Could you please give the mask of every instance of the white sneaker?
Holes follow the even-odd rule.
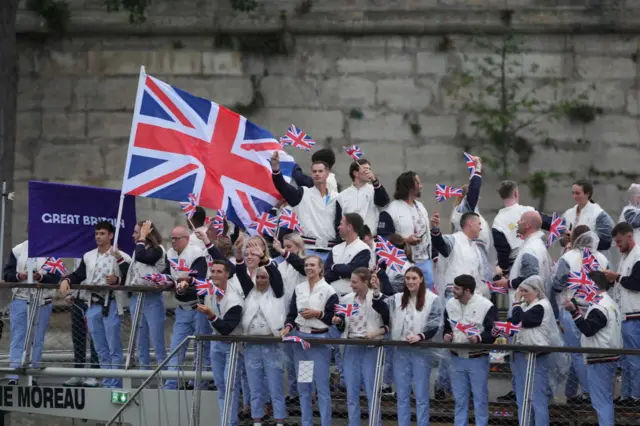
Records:
[[[83,379],[78,377],[73,377],[63,383],[62,385],[68,387],[79,387],[83,385]]]
[[[83,382],[84,386],[89,387],[99,387],[99,381],[95,378],[94,377],[90,377],[83,380]]]

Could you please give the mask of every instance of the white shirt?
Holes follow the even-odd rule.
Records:
[[[368,183],[359,188],[352,185],[340,193],[338,199],[343,214],[350,213],[357,213],[363,218],[364,222],[369,228],[375,237],[377,229],[379,214],[379,210],[374,201],[375,189],[372,184]]]

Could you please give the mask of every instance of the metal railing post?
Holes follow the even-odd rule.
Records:
[[[196,340],[195,368],[196,372],[196,376],[194,382],[194,399],[192,409],[192,417],[191,426],[200,426],[200,415],[201,395],[201,391],[200,386],[202,382],[202,376],[204,349],[204,341],[200,340]]]
[[[238,342],[232,342],[230,348],[227,368],[228,368],[225,379],[225,396],[222,421],[221,426],[228,426],[231,420],[230,418],[231,414],[232,404],[237,403],[237,401],[233,401],[233,396],[235,393],[235,385],[236,371],[238,360]]]
[[[372,399],[369,403],[369,426],[377,426],[379,422],[381,398],[381,390],[384,378],[385,348],[384,346],[379,346],[377,352],[376,369]]]
[[[195,336],[188,336],[179,343],[163,361],[163,362],[159,364],[153,372],[140,386],[131,396],[127,402],[121,406],[112,418],[107,422],[105,426],[110,426],[119,418],[121,414],[135,399],[142,391],[162,369],[177,353],[184,345],[188,344],[191,340],[195,339]]]
[[[34,337],[34,330],[36,330],[38,325],[40,302],[43,290],[38,288],[34,294],[30,292],[28,310],[28,321],[21,363],[22,368],[27,368],[31,361],[32,350]]]
[[[529,420],[532,402],[532,397],[534,382],[535,371],[536,353],[530,351],[527,355],[527,365],[525,383],[523,396],[522,411],[519,424],[521,426],[525,426],[529,424]]]
[[[141,323],[140,319],[143,313],[143,305],[145,297],[145,293],[138,293],[136,302],[135,311],[132,317],[132,324],[131,333],[128,345],[128,351],[126,356],[125,365],[125,370],[129,370],[132,366],[133,361],[136,347],[137,338],[139,334],[139,330]],[[140,366],[141,368],[144,366]]]

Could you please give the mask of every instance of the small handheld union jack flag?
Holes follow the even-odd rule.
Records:
[[[493,331],[497,334],[501,334],[507,336],[512,336],[519,332],[521,328],[521,324],[514,324],[510,322],[499,322],[495,321],[494,324],[494,329]]]
[[[387,267],[396,272],[401,273],[404,266],[408,260],[404,251],[391,244],[388,240],[381,236],[376,236],[376,243],[375,252],[378,257],[378,264],[386,263]]]
[[[196,270],[191,270],[191,268],[187,266],[185,260],[183,259],[168,259],[170,266],[177,272],[186,272],[190,275],[198,274]]]
[[[214,228],[217,232],[217,235],[223,235],[224,233],[225,216],[223,211],[219,210],[217,210],[216,215],[213,219],[213,222]]]
[[[192,218],[196,211],[197,205],[197,196],[191,193],[189,193],[187,199],[188,197],[188,202],[180,202],[181,207],[186,216],[189,220]]]
[[[566,230],[566,223],[564,218],[557,216],[556,213],[553,213],[547,241],[547,248],[551,247],[561,236]]]
[[[582,260],[582,267],[584,271],[588,273],[600,270],[600,266],[595,256],[589,248],[584,248]]]
[[[472,324],[463,324],[454,320],[449,319],[449,321],[452,327],[464,333],[468,336],[476,336],[480,335],[480,331],[477,326],[476,326]]]
[[[466,152],[464,152],[465,162],[466,160],[466,165],[469,171],[470,175],[474,175],[472,174],[475,173],[476,169],[475,163],[473,159],[473,156]]]
[[[287,145],[308,151],[316,144],[316,141],[310,137],[304,132],[292,124],[289,128],[284,137],[280,137],[280,143],[283,147]]]
[[[205,280],[195,280],[195,287],[197,291],[197,295],[200,296],[213,295],[217,296],[224,297],[225,293],[221,289],[214,285],[210,278]]]
[[[507,290],[503,287],[498,285],[494,285],[492,281],[483,280],[483,281],[487,286],[489,289],[491,293],[506,294],[507,294]]]
[[[248,228],[253,229],[259,234],[265,234],[269,236],[274,237],[277,229],[278,219],[276,216],[272,216],[267,212],[263,212]]]
[[[460,188],[456,188],[446,185],[436,184],[435,198],[437,202],[442,202],[452,197],[463,197],[463,190]]]
[[[582,270],[578,272],[570,272],[567,279],[568,284],[567,289],[572,290],[576,290],[576,292],[589,290],[588,289],[593,287],[597,288],[596,284],[588,277],[588,275],[584,269],[580,269]]]
[[[599,303],[600,300],[602,300],[603,296],[599,295],[595,289],[590,289],[589,291],[583,292],[579,292],[581,293],[576,292],[576,297],[578,297],[582,299],[586,302],[590,304],[595,304]]]
[[[346,318],[347,317],[351,317],[359,314],[359,306],[356,302],[352,304],[336,304],[335,307],[335,314],[338,315],[342,315]]]
[[[301,338],[297,336],[286,336],[282,338],[283,343],[284,342],[291,342],[300,343],[302,346],[304,350],[308,350],[310,348],[310,344]]]
[[[303,233],[302,226],[301,228],[300,222],[296,213],[292,209],[288,208],[284,208],[281,213],[279,219],[279,223],[280,227],[292,230],[301,234]]]
[[[346,154],[353,158],[354,160],[358,160],[359,159],[364,155],[362,150],[360,149],[358,145],[352,145],[350,146],[344,146],[343,149],[345,150]]]
[[[51,274],[56,274],[65,275],[69,273],[68,269],[64,265],[62,259],[55,257],[49,257],[42,266],[43,270]]]
[[[173,280],[171,276],[166,274],[155,273],[153,274],[148,274],[141,277],[144,280],[152,282],[158,284],[162,284],[172,282]]]

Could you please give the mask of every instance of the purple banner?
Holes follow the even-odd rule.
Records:
[[[33,181],[29,181],[29,217],[28,224],[29,246],[29,257],[41,257],[80,258],[87,252],[95,248],[94,227],[97,222],[107,219],[115,228],[120,197],[120,190]],[[119,236],[119,248],[130,255],[134,249],[132,234],[136,223],[135,200],[134,196],[125,196]]]

